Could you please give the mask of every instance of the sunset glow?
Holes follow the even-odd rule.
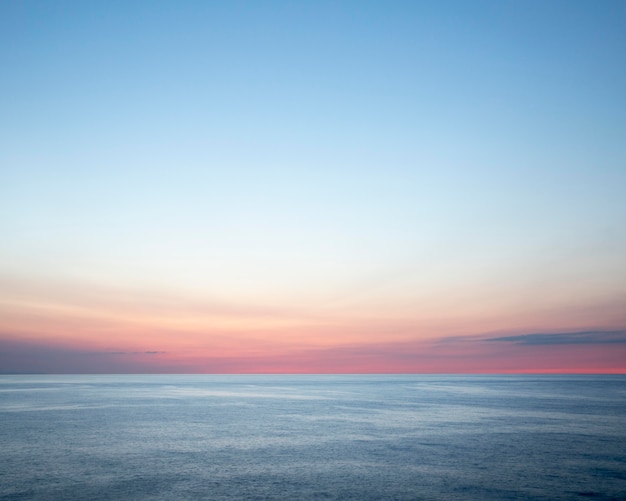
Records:
[[[5,70],[0,91],[0,372],[76,373],[626,373],[626,35],[624,2],[313,2],[219,2],[24,2],[0,4],[0,59]]]

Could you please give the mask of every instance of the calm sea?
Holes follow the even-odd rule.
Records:
[[[626,376],[435,376],[431,375],[321,376],[192,376],[188,375],[112,376],[19,376],[0,376],[0,500],[86,500],[283,499],[495,500],[626,499]]]

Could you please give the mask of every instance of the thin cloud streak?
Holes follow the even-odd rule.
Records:
[[[96,351],[92,349],[68,346],[64,344],[41,340],[37,341],[27,341],[2,339],[0,334],[0,367],[2,373],[145,373],[158,372],[158,360],[168,355],[165,351],[148,350],[144,351]]]
[[[559,333],[535,333],[498,337],[484,340],[490,342],[509,342],[521,345],[555,345],[578,344],[626,344],[626,330],[618,330],[614,331],[590,331]]]
[[[99,352],[85,353],[85,355],[107,356],[110,355],[158,355],[165,354],[168,352],[162,351],[112,351],[108,352]]]

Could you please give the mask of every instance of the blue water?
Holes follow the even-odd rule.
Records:
[[[0,376],[0,499],[70,500],[297,499],[493,500],[626,499],[626,376],[618,376],[222,376],[115,376]]]

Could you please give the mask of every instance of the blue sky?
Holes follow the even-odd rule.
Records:
[[[12,319],[2,328],[10,335],[54,343],[63,337],[58,330],[40,332],[22,319],[52,315],[61,327],[77,306],[67,298],[98,290],[132,291],[132,304],[145,304],[141,290],[169,297],[172,303],[211,301],[245,310],[278,309],[276,323],[283,325],[285,308],[299,333],[315,331],[308,319],[328,316],[348,331],[357,331],[373,316],[404,340],[412,328],[416,338],[485,332],[512,333],[623,328],[626,294],[626,96],[626,5],[620,1],[590,2],[57,2],[9,1],[0,5],[0,63],[5,69],[0,84],[0,230],[2,235],[0,276],[4,278],[3,308]],[[81,312],[102,312],[96,299],[80,306]],[[292,339],[282,331],[266,335],[273,339]],[[213,320],[203,317],[195,323],[211,327]],[[26,304],[37,313],[15,313]]]

